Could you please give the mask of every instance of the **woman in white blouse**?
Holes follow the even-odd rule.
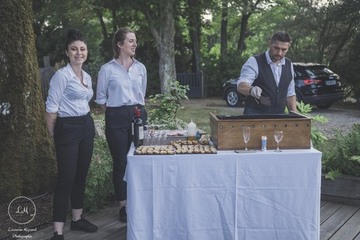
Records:
[[[94,123],[90,113],[89,102],[93,95],[91,76],[82,70],[82,65],[86,61],[88,52],[86,43],[80,32],[76,28],[68,31],[67,39],[65,43],[65,52],[70,62],[64,67],[58,70],[51,79],[49,91],[46,103],[46,111],[47,127],[50,134],[54,139],[56,154],[58,174],[57,180],[54,192],[53,207],[54,236],[50,239],[55,240],[63,240],[63,229],[67,214],[69,198],[71,203],[72,213],[72,220],[70,226],[71,230],[79,230],[87,232],[95,232],[98,228],[87,220],[82,217],[85,186],[86,179],[92,156],[95,132]]]
[[[127,162],[127,154],[132,142],[132,130],[131,126],[134,118],[134,107],[139,107],[141,111],[141,117],[145,125],[147,116],[144,107],[147,82],[147,72],[145,66],[134,58],[135,52],[137,45],[137,40],[134,32],[127,28],[120,28],[115,33],[112,41],[114,53],[114,58],[102,66],[98,75],[96,102],[100,105],[105,112],[105,132],[107,141],[112,155],[113,163],[113,180],[115,196],[116,200],[120,203],[119,217],[122,222],[127,222],[126,205],[127,194],[126,183],[123,179]]]

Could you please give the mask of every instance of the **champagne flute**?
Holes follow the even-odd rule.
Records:
[[[242,126],[243,135],[243,139],[245,144],[245,151],[248,151],[247,145],[250,139],[250,127],[248,126]]]
[[[153,145],[154,144],[155,132],[155,128],[152,126],[153,127],[149,128],[149,145]]]
[[[274,151],[278,152],[282,152],[281,151],[279,148],[279,144],[281,141],[283,137],[283,131],[279,130],[274,130],[274,139],[277,144],[277,149]]]

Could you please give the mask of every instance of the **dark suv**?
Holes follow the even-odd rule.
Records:
[[[325,65],[313,63],[293,63],[294,67],[295,76],[294,76],[297,100],[299,102],[303,101],[306,104],[316,105],[319,108],[328,108],[344,97],[344,92],[341,85],[340,77],[329,69]],[[227,104],[232,107],[239,106],[246,98],[245,96],[237,92],[236,87],[237,79],[232,79],[227,81],[223,85],[223,97]]]

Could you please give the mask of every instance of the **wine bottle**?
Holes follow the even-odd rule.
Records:
[[[144,128],[142,119],[140,118],[141,114],[141,112],[140,108],[136,107],[135,106],[134,111],[135,111],[133,124],[134,134],[133,140],[135,148],[136,147],[143,145],[144,137]]]

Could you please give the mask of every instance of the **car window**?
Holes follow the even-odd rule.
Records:
[[[325,66],[323,65],[307,65],[309,66],[294,65],[294,70],[296,79],[297,78],[313,78],[321,76],[337,75],[335,73]]]
[[[323,71],[331,75],[336,73],[334,73],[334,72],[329,69],[325,67],[324,66]]]
[[[294,68],[295,76],[298,77],[306,77],[306,73],[302,70],[304,69]]]
[[[326,75],[330,75],[334,73],[329,69],[325,67],[321,66],[322,67],[316,67],[306,68],[306,70],[305,70],[307,73],[309,77],[321,76]]]
[[[315,77],[316,75],[320,75],[315,73],[318,72],[313,69],[307,69],[305,70],[308,76],[311,77]]]

